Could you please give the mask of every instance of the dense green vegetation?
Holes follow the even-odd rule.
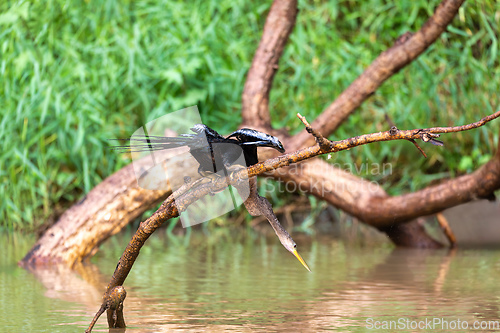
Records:
[[[271,1],[61,1],[6,1],[0,3],[0,227],[29,230],[42,222],[56,210],[73,202],[128,161],[110,150],[106,138],[128,136],[143,123],[174,110],[197,104],[201,110],[203,122],[223,133],[231,131],[239,124],[240,98],[246,74],[255,50]],[[500,65],[499,60],[500,2],[479,0],[466,2],[450,28],[422,57],[388,81],[334,134],[336,139],[389,128],[383,117],[385,113],[402,129],[472,122],[500,107]],[[302,127],[295,115],[298,111],[312,120],[367,67],[374,58],[404,32],[419,29],[440,1],[339,1],[299,1],[300,9],[296,26],[280,65],[271,98],[272,119],[275,127],[287,126],[293,133]],[[395,142],[372,145],[342,153],[332,159],[336,164],[392,162],[393,172],[389,175],[360,174],[384,183],[392,194],[424,187],[434,179],[471,171],[489,159],[498,142],[498,122],[480,129],[445,137],[446,148],[427,147],[429,159],[423,159],[410,143]]]

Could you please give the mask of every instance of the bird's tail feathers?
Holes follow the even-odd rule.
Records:
[[[112,139],[108,139],[115,141],[124,141],[129,140],[131,144],[127,145],[122,145],[112,146],[111,149],[122,153],[133,152],[140,152],[155,151],[176,148],[185,146],[190,143],[190,137],[186,135],[181,137],[173,137],[151,136],[135,136],[130,138]]]

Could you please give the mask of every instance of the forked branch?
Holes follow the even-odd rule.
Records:
[[[230,185],[238,185],[240,182],[268,171],[283,167],[306,160],[325,153],[333,153],[369,143],[394,140],[415,140],[420,139],[425,141],[429,135],[434,134],[456,132],[477,128],[496,118],[500,117],[500,110],[484,118],[477,122],[463,126],[449,127],[438,127],[423,129],[388,131],[362,135],[343,140],[327,143],[319,132],[313,129],[304,118],[299,115],[308,130],[321,142],[321,146],[317,145],[286,154],[257,164],[232,174],[227,179],[221,178],[208,183],[201,184],[198,182],[185,184],[166,199],[158,210],[149,218],[140,225],[121,257],[105,293],[103,303],[87,332],[91,331],[93,325],[104,309],[108,309],[108,318],[110,315],[110,311],[118,328],[123,321],[122,305],[124,293],[121,293],[119,299],[112,296],[117,287],[123,284],[131,269],[142,247],[151,234],[166,221],[171,218],[176,217],[191,204],[208,194],[219,191]],[[108,304],[116,304],[113,308]]]

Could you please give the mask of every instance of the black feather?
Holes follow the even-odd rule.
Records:
[[[177,137],[168,137],[154,136],[134,137],[130,138],[130,145],[119,145],[111,148],[121,152],[142,152],[163,150],[187,146],[190,153],[200,165],[198,170],[200,174],[218,172],[221,166],[227,167],[233,165],[241,157],[242,152],[245,159],[245,167],[258,163],[257,147],[271,147],[281,152],[285,151],[282,144],[276,137],[251,129],[241,129],[234,132],[225,138],[214,130],[203,124],[196,124],[190,129],[196,134],[182,134]],[[121,141],[128,139],[111,139]]]

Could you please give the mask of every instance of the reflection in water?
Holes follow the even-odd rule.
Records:
[[[210,236],[196,235],[187,242],[153,236],[142,251],[125,285],[128,295],[125,301],[125,317],[128,327],[126,332],[158,332],[172,330],[198,331],[202,330],[223,331],[274,331],[279,330],[302,331],[335,330],[346,332],[363,330],[369,317],[375,320],[397,320],[402,317],[414,320],[436,317],[472,322],[476,320],[499,320],[498,278],[500,271],[500,252],[496,250],[459,250],[455,252],[393,249],[387,246],[364,248],[347,246],[335,240],[323,239],[300,245],[313,273],[308,272],[273,238],[267,240],[254,234],[246,235],[221,232]],[[62,267],[55,267],[26,271],[16,266],[16,262],[25,254],[34,240],[2,235],[0,241],[7,247],[6,254],[0,260],[0,288],[2,297],[0,304],[0,326],[8,332],[26,331],[53,332],[82,331],[89,323],[100,304],[100,298],[130,235],[116,237],[103,247],[91,264],[78,266],[75,272]],[[107,331],[104,316],[96,326],[96,331]]]

